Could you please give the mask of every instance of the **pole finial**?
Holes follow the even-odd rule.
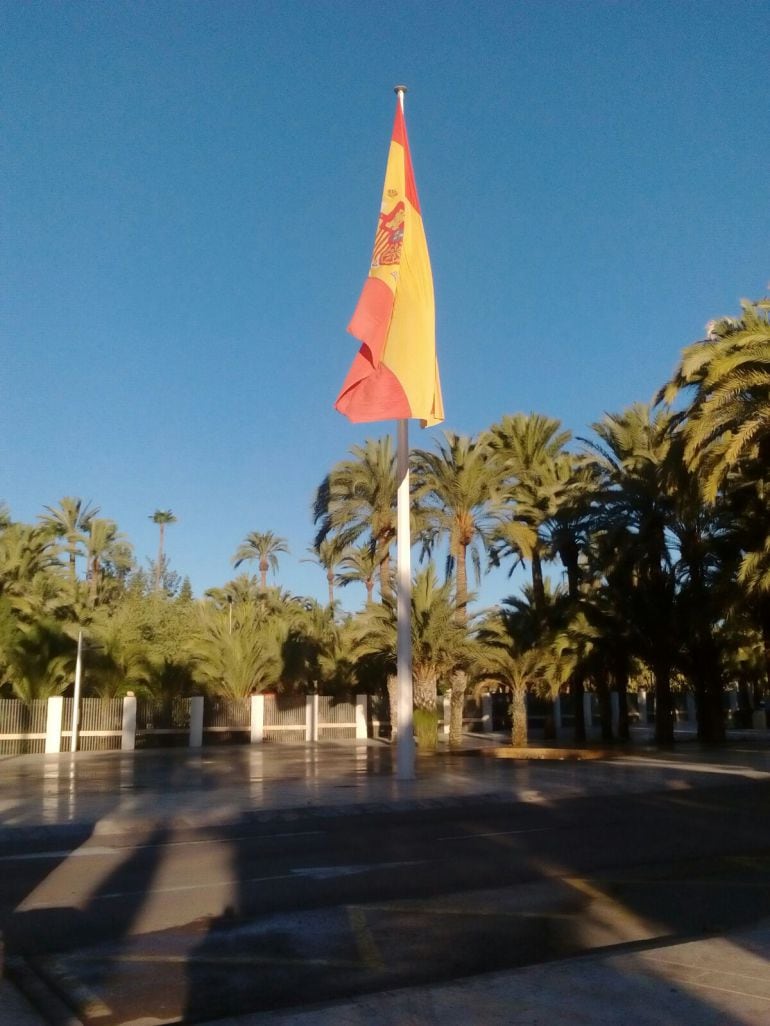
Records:
[[[397,94],[401,93],[405,93],[408,91],[407,86],[403,85],[396,85],[394,88],[394,92],[398,93]]]

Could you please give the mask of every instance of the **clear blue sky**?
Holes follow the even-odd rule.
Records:
[[[438,341],[448,428],[473,434],[508,412],[533,410],[557,417],[578,434],[607,411],[650,397],[710,317],[738,312],[739,298],[765,294],[770,273],[769,2],[366,2],[26,2],[2,0],[0,89],[6,110],[3,147],[0,344],[0,493],[17,519],[29,520],[67,494],[92,500],[130,536],[141,560],[155,552],[154,508],[172,508],[180,520],[167,533],[170,562],[200,592],[231,577],[230,557],[249,530],[272,530],[288,538],[292,555],[282,558],[279,584],[323,599],[325,582],[317,568],[300,561],[312,539],[311,504],[315,485],[352,445],[391,426],[354,427],[331,408],[357,343],[344,331],[368,268],[394,108],[393,84],[406,82],[410,141],[434,271]],[[512,590],[504,572],[494,572],[482,592],[489,601]],[[413,442],[430,446],[433,434],[414,427]],[[350,588],[344,604],[361,602]]]

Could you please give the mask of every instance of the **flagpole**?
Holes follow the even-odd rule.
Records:
[[[411,551],[408,419],[400,419],[397,426],[397,470],[398,480],[397,503],[397,684],[398,694],[396,760],[396,775],[398,780],[411,780],[415,778],[415,752],[413,716],[412,644],[411,631]],[[398,84],[394,89],[403,113],[406,87]]]
[[[397,682],[398,694],[396,760],[396,775],[399,780],[410,780],[415,778],[415,749],[413,723],[412,643],[411,630],[411,559],[408,419],[398,420],[397,431],[397,468],[398,480],[397,503]]]

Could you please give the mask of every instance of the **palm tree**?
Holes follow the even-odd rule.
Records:
[[[321,540],[314,546],[308,550],[312,554],[310,559],[305,561],[315,563],[324,569],[328,588],[328,606],[333,609],[335,599],[334,594],[334,588],[336,581],[335,569],[339,564],[346,551],[346,546],[342,545],[337,537],[330,536]]]
[[[265,532],[250,532],[236,551],[232,559],[233,564],[236,569],[244,562],[253,561],[257,562],[260,574],[260,583],[263,590],[267,588],[267,575],[269,570],[278,571],[278,553],[289,553],[288,545],[285,539],[276,535],[271,531]]]
[[[366,607],[372,602],[375,576],[381,561],[374,547],[369,542],[346,550],[346,554],[341,558],[335,580],[337,585],[344,587],[352,583],[364,583],[366,590]]]
[[[227,613],[205,605],[200,607],[197,620],[188,638],[187,650],[192,663],[194,676],[210,693],[237,701],[244,701],[251,695],[279,685],[281,673],[281,652],[288,630],[288,625],[275,618],[265,619],[256,604],[244,603],[238,607],[234,629],[230,629]]]
[[[44,699],[62,693],[69,684],[74,661],[74,646],[59,622],[49,617],[42,617],[29,624],[17,622],[15,630],[11,631],[5,639],[5,650],[0,655],[0,663],[5,664],[5,675],[10,682],[13,694],[28,706],[33,700]]]
[[[671,402],[681,392],[687,392],[691,401],[679,418],[684,420],[685,460],[701,474],[706,498],[713,502],[727,476],[744,462],[758,452],[766,465],[770,449],[770,298],[751,303],[743,301],[741,318],[725,318],[709,323],[707,338],[686,348],[672,379],[661,391],[658,398]]]
[[[738,579],[750,609],[762,631],[768,677],[770,673],[770,578],[766,572],[770,550],[770,518],[768,514],[770,443],[770,298],[751,303],[743,301],[741,318],[724,318],[707,325],[707,338],[686,348],[671,381],[662,389],[659,397],[671,402],[682,392],[690,401],[677,417],[685,441],[684,460],[699,478],[706,500],[713,505],[727,503],[733,522],[734,544],[741,557]]]
[[[390,435],[378,440],[367,440],[363,446],[354,446],[351,450],[352,459],[344,460],[337,464],[318,487],[314,504],[314,522],[319,525],[315,541],[316,546],[331,534],[336,535],[342,546],[352,545],[363,537],[368,538],[379,557],[380,592],[383,599],[391,595],[390,548],[396,537],[397,476],[396,460]]]
[[[42,576],[53,577],[57,569],[61,572],[61,565],[57,559],[56,548],[48,529],[41,525],[37,526],[19,523],[15,523],[0,531],[0,594],[6,594],[20,598],[35,579]]]
[[[159,540],[157,562],[156,561],[154,588],[156,592],[160,590],[164,566],[164,543],[165,529],[167,525],[177,522],[177,518],[171,509],[164,510],[158,509],[148,517],[159,527]]]
[[[130,570],[133,560],[131,547],[126,538],[117,528],[117,524],[112,520],[93,517],[90,523],[87,539],[87,577],[89,581],[91,602],[93,606],[98,602],[106,565],[110,563],[116,571],[124,576]]]
[[[446,431],[443,442],[438,442],[438,452],[416,451],[413,455],[415,494],[424,524],[424,552],[430,552],[435,538],[446,537],[448,541],[447,572],[454,570],[456,613],[459,622],[464,625],[467,620],[468,589],[467,582],[467,556],[470,549],[478,584],[481,576],[481,562],[478,545],[488,548],[491,532],[490,510],[493,503],[494,476],[490,459],[490,449],[486,440],[475,440]],[[452,676],[451,687],[450,744],[456,746],[461,743],[464,700],[468,684],[468,673],[460,667]]]
[[[498,524],[495,534],[497,542],[493,555],[494,561],[509,555],[514,557],[514,564],[530,562],[534,601],[541,608],[545,601],[543,563],[547,548],[546,526],[556,513],[569,482],[560,466],[567,457],[564,447],[571,437],[570,432],[562,429],[558,420],[534,413],[528,415],[520,414],[507,415],[490,429],[489,438],[501,501],[508,503],[505,511],[498,516]]]
[[[478,584],[481,574],[481,561],[477,544],[487,545],[491,529],[490,512],[494,480],[489,459],[489,448],[485,441],[472,439],[445,431],[443,442],[438,442],[438,453],[416,450],[412,455],[414,474],[414,495],[421,508],[427,551],[431,550],[435,537],[447,537],[449,545],[447,569],[455,572],[455,595],[460,616],[464,615],[468,599],[467,576],[467,556],[470,549]]]
[[[480,653],[478,661],[480,670],[487,679],[492,678],[510,691],[512,732],[510,741],[514,747],[526,747],[528,740],[528,730],[526,696],[531,689],[546,690],[553,694],[554,689],[551,685],[555,663],[553,652],[542,639],[532,646],[522,632],[515,612],[510,609],[497,609],[486,616],[479,630]]]
[[[423,750],[435,750],[437,740],[437,698],[439,681],[447,678],[458,665],[467,665],[473,658],[475,650],[465,625],[458,622],[456,606],[449,581],[439,586],[434,565],[429,563],[425,569],[417,573],[413,585],[411,599],[412,662],[415,726],[419,747]],[[388,597],[381,605],[371,604],[356,620],[356,650],[360,656],[374,654],[386,656],[391,671],[395,666],[397,637],[396,603]],[[391,715],[396,706],[391,692]]]
[[[40,514],[38,518],[44,528],[50,531],[54,537],[63,538],[65,542],[64,548],[68,555],[71,581],[76,580],[76,558],[82,553],[91,521],[99,512],[99,507],[93,507],[76,497],[65,496],[60,501],[58,507],[45,506],[46,513]]]
[[[612,565],[605,570],[607,578],[620,582],[631,603],[635,645],[654,675],[656,695],[656,741],[663,744],[673,743],[673,703],[671,687],[672,676],[679,649],[680,637],[674,628],[676,584],[669,542],[674,510],[669,464],[672,441],[670,413],[642,404],[635,404],[619,414],[607,414],[601,422],[591,425],[600,442],[586,442],[594,457],[596,469],[605,481],[594,516],[596,531],[603,536],[602,547],[606,553],[612,553]]]

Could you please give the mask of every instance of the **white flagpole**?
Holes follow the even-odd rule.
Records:
[[[398,696],[396,756],[396,775],[398,780],[410,780],[415,778],[415,751],[413,717],[412,647],[411,630],[411,553],[408,420],[404,419],[397,422],[397,468],[398,480],[397,503],[397,674]],[[395,90],[403,113],[406,86],[396,86]]]
[[[411,619],[411,560],[408,420],[398,420],[397,457],[398,489],[397,494],[397,668],[398,702],[396,755],[396,777],[401,780],[410,780],[415,778],[415,746],[413,732],[413,697]]]
[[[82,657],[83,635],[82,630],[80,630],[78,636],[72,713],[71,736],[71,752],[77,751],[79,739],[80,703],[82,668]]]

